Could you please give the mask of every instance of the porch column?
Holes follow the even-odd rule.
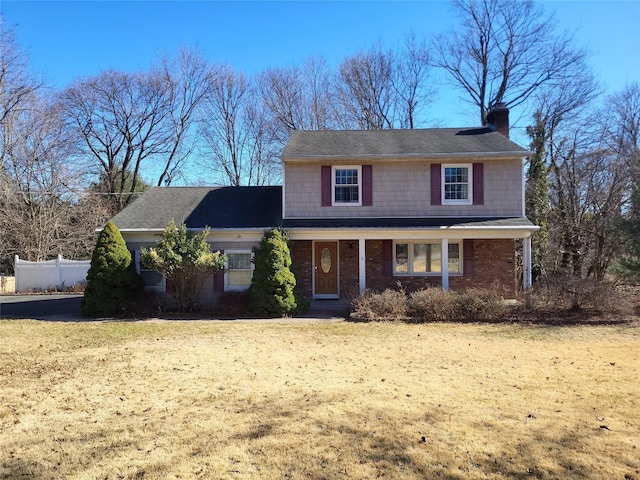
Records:
[[[448,239],[444,237],[441,241],[441,262],[442,284],[442,289],[448,292],[449,288],[449,283],[448,260]]]
[[[359,250],[358,248],[359,256],[359,287],[360,295],[363,295],[366,289],[366,260],[365,243],[365,239],[361,238],[359,240]]]
[[[531,268],[532,254],[532,241],[531,236],[523,239],[523,287],[525,290],[531,287],[532,283],[532,272]]]

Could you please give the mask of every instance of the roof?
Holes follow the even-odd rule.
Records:
[[[472,155],[489,156],[527,156],[529,152],[498,132],[486,127],[479,128],[442,128],[399,130],[383,130],[349,131],[341,130],[293,131],[281,156],[283,161],[294,160],[305,160],[335,158],[434,158],[448,156]]]
[[[267,228],[282,224],[281,216],[282,204],[281,186],[258,186],[254,187],[152,187],[131,204],[111,219],[120,230],[128,231],[137,230],[163,230],[172,218],[178,224],[185,223],[188,229],[201,229],[208,226],[212,229]]]
[[[214,230],[229,229],[264,229],[281,226],[290,229],[369,229],[390,228],[394,229],[413,228],[469,227],[482,228],[529,228],[534,226],[527,218],[487,217],[436,217],[414,218],[328,218],[316,219],[300,218],[282,219],[282,191],[280,186],[258,186],[254,187],[153,187],[111,219],[121,231],[162,231],[172,218],[177,224],[185,223],[188,229],[201,229],[208,227]]]

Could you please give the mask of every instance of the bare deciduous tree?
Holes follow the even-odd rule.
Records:
[[[408,35],[405,40],[405,44],[396,50],[384,49],[379,43],[346,59],[339,65],[334,83],[338,112],[336,118],[341,119],[341,128],[374,129],[403,128],[415,128],[417,121],[417,114],[431,99],[434,93],[433,87],[427,84],[428,76],[429,58],[425,44],[417,41],[414,35]]]
[[[486,126],[486,117],[492,105],[501,102],[511,109],[522,104],[543,86],[562,82],[581,70],[584,65],[585,52],[573,46],[570,36],[566,34],[558,35],[554,32],[553,16],[545,15],[540,4],[531,0],[452,0],[452,8],[461,20],[460,28],[434,38],[434,45],[437,55],[435,65],[443,68],[449,73],[454,84],[464,90],[470,103],[478,108],[481,124]]]
[[[143,173],[150,177],[155,174],[159,185],[171,183],[193,148],[192,139],[188,139],[197,108],[208,91],[209,67],[197,51],[182,50],[177,59],[165,57],[159,65],[146,72],[133,74],[110,70],[90,78],[78,80],[63,92],[62,97],[66,109],[69,126],[77,133],[79,153],[95,166],[94,171],[112,199],[114,213],[132,201],[139,186]]]
[[[203,59],[201,53],[196,50],[183,48],[179,52],[177,58],[167,56],[163,57],[160,65],[153,74],[165,78],[168,86],[169,118],[168,123],[172,133],[167,154],[161,157],[162,165],[157,185],[170,185],[175,177],[179,174],[184,164],[195,148],[195,139],[189,137],[200,106],[205,96],[209,93],[211,86],[210,80],[212,67]]]
[[[267,121],[271,124],[273,139],[283,147],[291,131],[296,130],[317,130],[335,128],[337,124],[331,98],[331,75],[327,68],[324,56],[310,56],[301,67],[278,68],[266,70],[257,76],[257,87],[263,103]]]
[[[273,175],[277,157],[274,151],[265,114],[262,109],[254,87],[242,73],[236,73],[230,66],[219,66],[209,80],[211,87],[203,102],[199,131],[201,136],[205,154],[199,162],[202,166],[214,172],[218,181],[232,186],[249,185],[264,185],[274,180]]]
[[[32,94],[29,102],[22,107],[20,116],[14,119],[12,133],[15,140],[7,156],[0,181],[0,229],[2,236],[0,243],[3,255],[19,255],[23,258],[36,261],[43,260],[62,254],[69,258],[86,258],[90,254],[95,237],[95,230],[108,218],[108,213],[97,197],[83,195],[82,190],[82,172],[70,159],[68,132],[65,128],[59,105]]]

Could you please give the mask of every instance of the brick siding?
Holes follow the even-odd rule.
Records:
[[[475,274],[471,276],[449,276],[449,285],[451,290],[460,290],[472,287],[496,289],[507,298],[515,298],[517,290],[517,282],[515,241],[511,239],[485,239],[474,241],[474,266]],[[395,289],[400,285],[409,292],[428,287],[441,286],[441,276],[383,276],[383,240],[365,240],[366,256],[367,289],[373,291],[381,291],[387,288]],[[359,294],[359,245],[357,240],[344,240],[339,242],[340,282],[340,298],[353,298]],[[311,298],[313,289],[312,283],[313,275],[313,241],[291,241],[291,252],[294,270],[300,287],[304,295]]]

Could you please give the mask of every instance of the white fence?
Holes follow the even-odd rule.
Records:
[[[78,261],[63,259],[61,255],[54,260],[35,262],[19,259],[16,254],[15,261],[15,292],[22,292],[52,290],[63,290],[67,287],[72,287],[79,283],[85,283],[88,270],[90,266],[90,260]]]

